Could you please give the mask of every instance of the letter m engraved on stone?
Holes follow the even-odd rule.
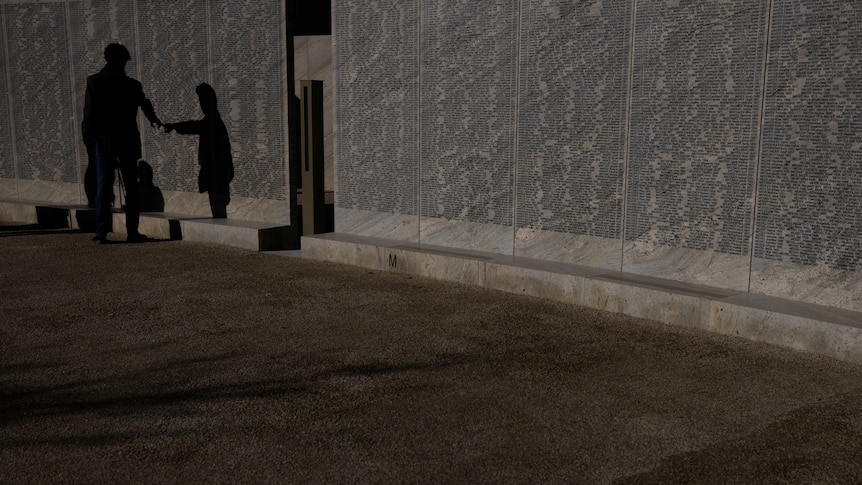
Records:
[[[389,254],[388,257],[388,266],[392,268],[396,268],[397,266],[397,255],[393,254]]]

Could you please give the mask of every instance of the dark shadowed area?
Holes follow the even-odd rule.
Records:
[[[854,483],[862,480],[862,367],[823,358],[572,306],[396,274],[186,242],[93,245],[88,234],[20,226],[0,230],[0,483],[188,482],[385,483],[401,482],[620,483],[694,482],[703,483]]]

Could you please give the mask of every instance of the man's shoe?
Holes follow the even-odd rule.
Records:
[[[148,239],[146,235],[139,233],[135,234],[131,234],[127,237],[127,241],[131,243],[135,243],[146,242]]]
[[[99,236],[97,235],[92,238],[92,241],[98,244],[107,244],[108,240],[107,240],[106,236]]]

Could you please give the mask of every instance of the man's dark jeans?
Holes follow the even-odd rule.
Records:
[[[97,181],[96,200],[96,236],[103,238],[112,230],[112,217],[111,204],[114,196],[113,189],[115,178],[114,172],[118,162],[124,190],[124,194],[120,194],[125,207],[127,235],[133,236],[138,234],[139,216],[139,202],[137,182],[137,157],[118,154],[110,149],[110,143],[104,144],[96,142],[96,177]]]

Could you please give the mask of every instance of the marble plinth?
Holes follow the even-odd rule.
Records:
[[[431,217],[421,217],[420,222],[420,242],[426,244],[466,249],[475,251],[506,254],[513,254],[514,248],[514,227],[495,224],[453,220]]]
[[[419,242],[419,216],[384,212],[376,212],[357,209],[350,209],[340,208],[336,202],[335,213],[335,232],[382,238],[389,238],[404,241]]]
[[[232,219],[215,219],[184,215],[157,213],[143,213],[140,218],[139,231],[151,238],[189,241],[223,245],[256,251],[265,251],[291,249],[297,246],[297,236],[293,234],[289,226],[255,221]],[[113,232],[123,235],[127,233],[125,224],[126,218],[125,213],[119,212],[113,215]]]
[[[564,233],[526,228],[518,228],[515,234],[515,255],[525,257],[553,261],[578,264],[586,266],[603,268],[611,270],[619,270],[622,266],[622,245],[619,239],[614,239],[591,236]]]
[[[628,242],[625,246],[623,256],[623,272],[646,275],[700,285],[707,285],[744,291],[748,290],[751,259],[749,255],[737,255],[708,250],[700,250],[658,245],[641,242]]]
[[[266,251],[288,249],[293,245],[290,239],[295,238],[289,226],[252,221],[229,219],[190,219],[179,221],[183,240],[188,241],[218,244],[256,251]]]
[[[17,224],[37,224],[44,227],[57,228],[67,228],[89,230],[94,227],[95,216],[93,210],[83,205],[73,204],[56,204],[51,202],[13,199],[14,200],[0,200],[0,224],[6,223]]]
[[[758,258],[754,258],[751,277],[751,292],[803,301],[815,304],[862,311],[862,273],[833,268],[823,264],[813,265],[802,265]]]
[[[316,260],[334,262],[356,266],[376,269],[385,267],[384,257],[385,249],[404,244],[402,241],[381,238],[365,237],[342,233],[327,233],[307,238],[303,237],[300,241],[306,241],[308,245],[303,244],[302,249],[303,257]]]
[[[286,225],[290,225],[290,212],[289,201],[285,200],[257,199],[242,197],[232,196],[231,201],[227,208],[228,218],[272,223]],[[165,212],[175,214],[206,218],[212,216],[207,194],[164,190],[162,193],[165,200]]]
[[[851,362],[862,363],[862,312],[837,308],[749,293],[737,289],[700,285],[650,276],[526,258],[440,247],[338,233],[302,237],[302,254],[304,258],[354,265],[378,271],[394,271],[474,285],[496,290],[544,298],[732,336],[818,354]]]
[[[0,178],[0,200],[10,200],[19,198],[18,184],[18,180],[9,178]]]
[[[0,224],[38,224],[38,219],[35,205],[21,202],[16,200],[0,200]]]
[[[86,204],[86,198],[84,194],[82,185],[73,183],[40,181],[36,180],[17,180],[17,188],[20,199],[29,200],[38,200],[46,203],[71,205]]]

